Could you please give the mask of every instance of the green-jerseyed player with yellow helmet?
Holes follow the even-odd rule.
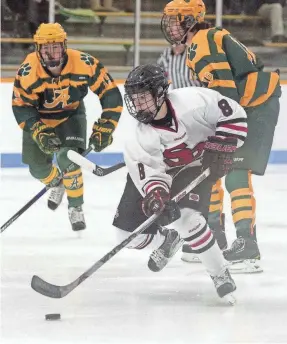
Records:
[[[67,193],[69,217],[73,230],[83,230],[86,226],[82,207],[83,201],[83,178],[81,169],[77,166],[64,175],[62,182],[58,185],[60,171],[65,170],[71,163],[67,156],[67,152],[71,149],[81,153],[86,149],[86,113],[83,100],[89,89],[99,98],[102,108],[102,114],[95,114],[95,118],[100,117],[94,124],[90,141],[96,151],[100,151],[112,143],[112,135],[118,123],[122,110],[123,101],[120,92],[112,78],[102,64],[96,59],[90,55],[80,51],[67,48],[67,34],[59,23],[40,24],[34,36],[35,52],[29,54],[19,68],[14,82],[12,107],[18,125],[22,128],[23,137],[22,158],[24,163],[29,165],[31,175],[47,185],[54,186],[51,191],[48,202],[48,207],[54,210],[59,206],[65,192]],[[59,168],[52,161],[55,153]]]
[[[260,253],[257,242],[255,218],[255,207],[256,203],[251,180],[252,174],[264,175],[269,157],[279,113],[279,100],[281,93],[278,72],[263,72],[264,65],[256,55],[235,38],[226,30],[220,27],[212,27],[204,20],[206,8],[203,0],[174,0],[165,5],[161,26],[166,39],[172,44],[187,44],[187,64],[193,76],[197,77],[205,86],[233,99],[243,106],[247,114],[248,132],[247,138],[243,146],[236,152],[234,162],[234,170],[226,176],[225,185],[231,197],[232,214],[237,236],[230,249],[226,249],[227,243],[224,230],[223,197],[223,191],[220,180],[212,189],[209,217],[209,223],[220,246],[224,251],[224,255],[227,260],[233,262],[244,261],[243,267],[237,271],[242,272],[258,272],[263,271],[258,263]],[[225,125],[231,133],[237,128],[237,123],[229,120],[227,115]],[[184,245],[184,259],[188,260],[192,249]]]

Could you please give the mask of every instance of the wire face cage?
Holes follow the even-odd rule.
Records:
[[[164,14],[162,18],[161,25],[161,29],[167,41],[171,44],[181,44],[189,29],[196,24],[196,22],[193,17],[189,16],[183,16],[179,14],[177,15],[172,16],[168,16]]]

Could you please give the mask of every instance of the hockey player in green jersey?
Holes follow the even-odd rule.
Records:
[[[213,187],[210,206],[209,223],[215,234],[227,260],[233,262],[244,261],[242,272],[257,272],[262,271],[258,263],[260,256],[256,235],[255,212],[256,203],[251,180],[252,174],[264,176],[271,149],[279,112],[279,99],[281,95],[279,76],[277,72],[263,72],[264,66],[254,53],[249,50],[226,30],[218,27],[212,27],[204,21],[205,11],[205,5],[202,0],[175,0],[168,3],[165,8],[162,20],[162,30],[167,40],[172,44],[180,44],[185,43],[187,47],[187,64],[194,75],[207,87],[217,91],[224,95],[237,101],[246,111],[249,131],[245,143],[235,154],[235,168],[226,176],[225,183],[226,188],[230,195],[233,220],[236,230],[237,239],[233,243],[230,249],[226,249],[227,243],[224,230],[224,220],[222,212],[223,192],[220,181]],[[229,120],[226,115],[226,126],[231,134],[237,127],[237,123]],[[193,251],[185,245],[183,250],[185,255]]]
[[[30,174],[43,183],[52,187],[48,202],[48,208],[55,210],[59,205],[65,192],[68,199],[68,212],[73,231],[83,230],[86,226],[82,207],[83,201],[83,176],[80,168],[76,165],[65,174],[61,183],[59,184],[60,170],[64,171],[72,162],[66,157],[69,149],[82,153],[86,148],[86,138],[87,134],[86,121],[86,113],[83,100],[89,89],[99,98],[102,108],[102,114],[94,114],[99,118],[94,124],[90,139],[90,143],[96,151],[101,151],[112,143],[112,135],[118,123],[122,110],[123,101],[120,92],[115,83],[102,64],[96,59],[90,55],[73,49],[67,49],[67,34],[59,23],[40,25],[34,37],[36,51],[28,55],[18,70],[14,83],[12,108],[17,122],[23,132],[22,161],[29,166]],[[59,168],[52,161],[55,152]]]

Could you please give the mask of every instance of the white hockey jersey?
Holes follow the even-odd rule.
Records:
[[[165,172],[177,167],[184,166],[200,159],[202,155],[204,143],[209,136],[234,137],[238,138],[238,147],[242,145],[247,134],[246,114],[243,108],[236,102],[211,89],[194,87],[187,87],[168,92],[168,106],[172,110],[173,122],[171,127],[162,127],[151,124],[144,124],[134,120],[128,137],[125,143],[124,156],[127,168],[134,183],[140,193],[144,196],[153,189],[159,186],[169,189],[172,182],[172,177]]]

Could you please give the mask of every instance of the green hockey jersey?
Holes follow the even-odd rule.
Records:
[[[253,107],[262,104],[274,94],[281,95],[281,91],[278,72],[263,72],[264,65],[257,57],[257,56],[241,43],[234,38],[227,30],[217,27],[198,31],[189,43],[187,57],[187,66],[191,69],[192,77],[196,77],[207,87],[216,90],[222,94],[235,100],[244,107]]]
[[[123,103],[121,94],[117,86],[102,64],[96,59],[90,55],[73,49],[67,49],[67,61],[58,77],[52,77],[42,66],[37,56],[36,52],[28,55],[18,71],[14,83],[12,105],[14,115],[20,127],[28,132],[33,124],[39,119],[46,124],[53,127],[57,126],[68,118],[77,110],[80,105],[83,106],[83,99],[87,94],[89,89],[97,95],[100,101],[102,108],[101,118],[109,120],[116,126],[119,120],[123,107]]]

